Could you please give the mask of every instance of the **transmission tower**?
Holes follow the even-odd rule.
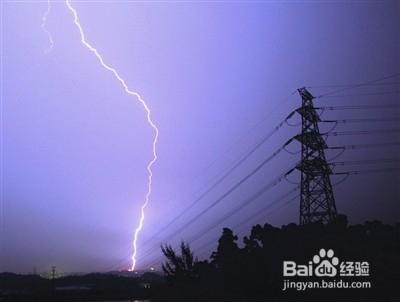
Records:
[[[328,148],[324,138],[320,133],[318,124],[320,121],[320,117],[313,104],[314,96],[305,88],[300,88],[298,91],[302,99],[302,106],[296,111],[301,115],[302,125],[302,132],[294,137],[301,143],[301,162],[295,167],[301,172],[300,215],[300,224],[302,225],[314,222],[330,222],[336,217],[337,213],[330,177],[332,173],[331,169],[326,160],[324,149]]]

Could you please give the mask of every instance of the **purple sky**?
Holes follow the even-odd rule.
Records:
[[[155,246],[217,198],[258,163],[298,131],[298,128],[285,127],[236,172],[156,240],[144,244],[206,189],[221,172],[233,165],[233,161],[300,104],[299,96],[290,94],[297,88],[305,86],[358,83],[400,72],[400,5],[398,1],[370,2],[291,3],[234,1],[230,2],[183,2],[73,1],[88,39],[100,51],[107,63],[115,67],[133,90],[138,91],[148,103],[160,131],[159,159],[154,167],[154,191],[139,242],[138,268],[147,268],[160,254],[144,255],[145,251]],[[2,43],[3,73],[2,93],[3,111],[3,215],[1,241],[0,271],[29,272],[35,265],[40,272],[56,264],[60,271],[101,271],[129,266],[133,230],[138,222],[139,208],[146,192],[146,165],[151,158],[152,133],[141,106],[123,91],[113,76],[101,68],[94,56],[82,45],[71,15],[62,1],[54,2],[47,24],[55,43],[53,52],[45,54],[49,42],[40,25],[47,5],[44,1],[5,1],[3,5]],[[391,222],[400,220],[398,173],[351,177],[335,189],[338,211],[347,214],[351,222],[356,223],[372,218]],[[237,192],[173,239],[170,243],[189,238],[217,220],[236,205],[298,160],[298,155],[282,154]],[[196,242],[193,247],[198,249],[217,236],[223,226],[233,226],[294,186],[283,182],[250,206]],[[380,96],[365,96],[325,99],[328,105],[392,103],[399,101],[399,93]],[[267,221],[279,225],[298,221],[298,200],[284,208],[247,225]],[[399,149],[373,151],[349,151],[341,159],[394,157]],[[329,141],[330,145],[373,141],[399,141],[398,133],[380,138],[350,137]],[[399,91],[399,85],[351,91],[342,94]],[[357,125],[351,129],[373,128],[394,129],[399,124]],[[370,117],[395,115],[396,112],[368,112]],[[207,256],[213,246],[199,250],[200,256]],[[329,91],[309,89],[316,94]],[[296,173],[289,178],[297,182]]]

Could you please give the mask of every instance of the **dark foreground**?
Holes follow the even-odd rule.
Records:
[[[348,226],[346,217],[340,215],[337,220],[327,225],[315,224],[300,226],[293,224],[277,228],[267,224],[254,226],[249,236],[244,238],[244,246],[240,249],[237,244],[238,239],[231,230],[225,228],[218,242],[218,247],[208,260],[198,262],[188,245],[182,243],[180,250],[176,251],[167,245],[162,248],[165,256],[164,274],[146,273],[139,277],[110,274],[93,274],[48,280],[37,276],[23,276],[12,274],[0,274],[0,301],[55,301],[86,301],[149,300],[153,302],[180,301],[224,302],[271,301],[322,301],[326,302],[367,301],[400,301],[400,224],[386,225],[376,221],[358,225]],[[304,284],[321,284],[323,280],[327,284],[369,284],[368,288],[308,288],[304,290]],[[284,261],[291,261],[297,265],[297,276],[283,276]],[[285,288],[289,283],[296,288]],[[293,267],[288,272],[293,273]]]
[[[153,289],[148,287],[151,285],[155,289],[165,283],[162,276],[154,273],[146,273],[139,277],[120,276],[116,274],[91,274],[76,276],[63,277],[52,280],[35,275],[20,275],[4,273],[0,275],[0,301],[4,302],[33,301],[37,302],[56,301],[120,301],[146,300],[152,294]]]

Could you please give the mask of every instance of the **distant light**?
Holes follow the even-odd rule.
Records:
[[[150,267],[150,270],[153,271],[155,270],[154,267]]]

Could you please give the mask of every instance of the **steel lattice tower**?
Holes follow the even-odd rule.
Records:
[[[324,149],[328,148],[324,138],[320,133],[318,123],[320,122],[320,118],[313,104],[314,96],[305,88],[300,88],[298,91],[302,99],[302,106],[296,111],[301,115],[302,123],[302,132],[295,137],[301,144],[301,161],[296,167],[301,173],[300,216],[300,224],[302,225],[314,222],[330,222],[336,217],[337,213],[332,187],[330,179],[331,169],[326,160]]]

